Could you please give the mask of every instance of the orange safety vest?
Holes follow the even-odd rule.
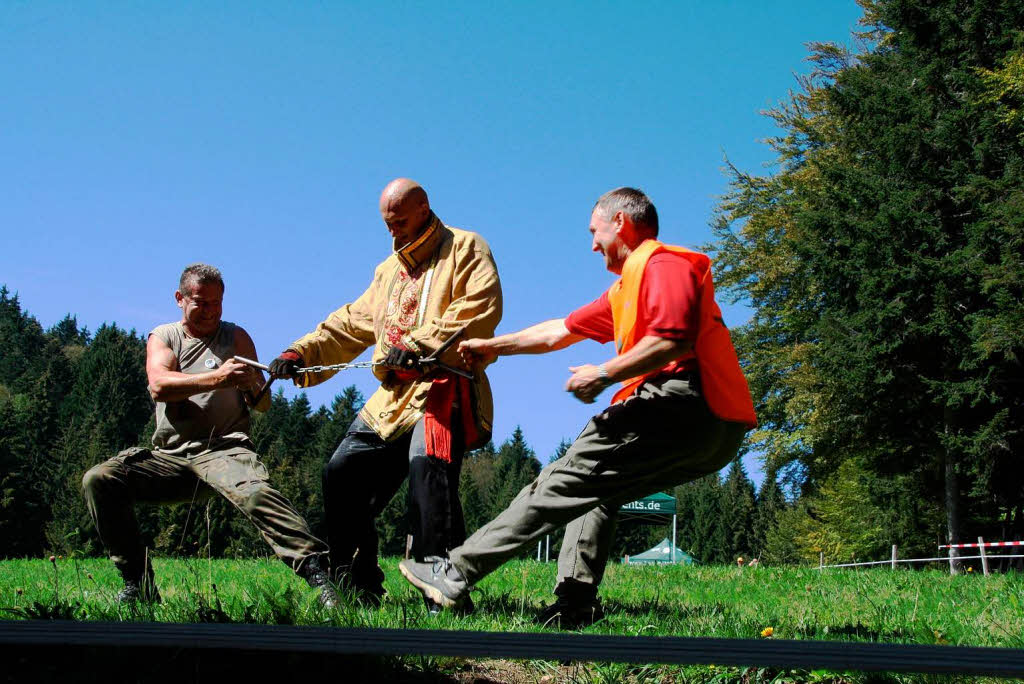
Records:
[[[616,349],[621,356],[638,342],[636,326],[640,289],[645,268],[650,257],[659,252],[671,252],[686,258],[696,271],[699,285],[699,307],[698,328],[694,348],[704,396],[711,412],[723,420],[741,423],[753,428],[757,422],[748,384],[741,370],[728,330],[723,321],[720,309],[715,301],[710,259],[702,253],[648,239],[632,252],[624,264],[621,277],[608,291],[607,295],[612,309]],[[613,398],[613,403],[626,399],[643,381],[660,373],[660,369],[644,375],[626,380]]]

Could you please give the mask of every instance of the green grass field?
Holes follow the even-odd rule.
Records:
[[[847,571],[788,568],[768,568],[616,566],[609,567],[602,592],[608,618],[585,631],[596,634],[701,636],[784,639],[818,639],[1024,648],[1024,575],[1014,573],[985,577],[973,574],[954,577],[940,571]],[[555,565],[527,561],[510,563],[480,583],[475,595],[476,613],[463,619],[449,614],[428,617],[418,596],[397,573],[397,559],[384,560],[389,595],[381,609],[375,611],[348,600],[336,611],[322,611],[311,590],[279,561],[156,560],[154,564],[163,604],[134,610],[113,601],[120,581],[107,560],[10,560],[0,563],[0,604],[6,619],[55,617],[88,620],[151,620],[169,622],[218,622],[531,632],[548,629],[531,621],[537,609],[550,600]],[[727,668],[582,664],[564,667],[550,661],[471,663],[456,658],[397,658],[397,667],[463,682],[481,676],[500,681],[592,681],[877,681],[868,675]],[[916,677],[900,676],[893,681],[918,681]]]

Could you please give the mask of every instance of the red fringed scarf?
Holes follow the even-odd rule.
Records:
[[[434,379],[428,392],[425,408],[424,424],[426,453],[447,463],[451,463],[453,406],[457,398],[464,437],[463,444],[472,444],[477,440],[478,434],[473,415],[470,381],[466,378],[445,373]]]

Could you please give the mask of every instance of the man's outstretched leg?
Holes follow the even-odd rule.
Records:
[[[312,534],[306,522],[285,497],[268,483],[266,469],[253,451],[242,447],[234,447],[223,451],[209,452],[190,461],[191,466],[198,477],[215,491],[222,495],[253,523],[278,557],[288,565],[313,588],[317,590],[320,603],[326,607],[335,607],[338,599],[329,581],[327,562],[328,546]]]
[[[686,379],[670,378],[647,382],[631,397],[594,417],[564,457],[548,465],[532,483],[523,489],[506,509],[445,558],[424,559],[428,562],[403,561],[399,566],[405,577],[424,593],[445,606],[457,606],[468,593],[469,586],[484,577],[537,538],[571,522],[607,502],[612,509],[619,503],[716,471],[734,457],[746,428],[741,425],[722,421],[711,415],[698,391]],[[594,567],[602,574],[607,550],[593,554]],[[599,540],[608,534],[600,529],[592,531]],[[577,544],[576,557],[586,558],[587,552],[581,552]]]

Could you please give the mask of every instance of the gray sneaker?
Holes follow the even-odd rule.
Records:
[[[456,608],[463,604],[468,597],[470,587],[461,573],[448,558],[431,556],[425,558],[423,563],[409,559],[399,562],[399,568],[404,577],[419,590],[427,599],[444,608]]]

